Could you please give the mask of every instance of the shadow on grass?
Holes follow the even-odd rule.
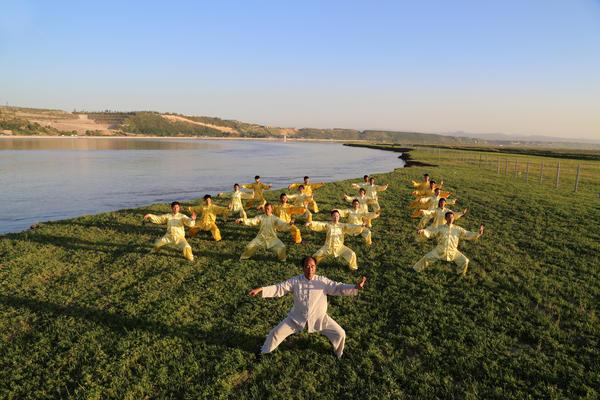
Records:
[[[194,342],[201,341],[208,344],[234,348],[253,353],[257,350],[265,337],[250,335],[224,326],[211,331],[204,331],[193,325],[173,326],[164,323],[146,320],[142,318],[118,314],[87,307],[75,305],[63,305],[35,299],[0,295],[0,304],[16,308],[28,309],[34,312],[56,317],[61,315],[85,320],[102,325],[116,332],[125,334],[132,330],[142,330],[154,334],[170,337],[177,337]]]

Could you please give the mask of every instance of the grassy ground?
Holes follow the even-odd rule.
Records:
[[[367,288],[356,298],[330,298],[330,313],[348,334],[344,359],[336,360],[324,336],[305,333],[290,337],[276,352],[257,364],[253,354],[271,327],[284,318],[292,303],[291,299],[251,299],[246,294],[251,287],[274,283],[300,273],[296,261],[320,247],[324,234],[303,232],[304,244],[294,247],[286,234],[290,257],[288,263],[278,263],[270,253],[259,253],[254,260],[242,263],[237,260],[245,244],[254,237],[257,229],[222,223],[223,242],[215,243],[205,234],[191,240],[197,259],[190,265],[175,249],[149,255],[152,242],[163,234],[165,227],[140,224],[144,212],[168,212],[166,204],[44,224],[35,230],[7,235],[0,242],[0,398],[284,398],[557,398],[598,398],[600,394],[600,269],[598,176],[586,177],[587,190],[575,194],[566,186],[557,190],[510,175],[498,175],[492,163],[488,168],[450,156],[444,158],[425,150],[416,150],[412,158],[441,166],[400,170],[378,176],[379,183],[390,183],[390,189],[382,195],[383,217],[374,222],[374,245],[368,252],[357,237],[347,241],[357,252],[360,269],[369,279]],[[420,275],[408,268],[434,245],[414,242],[415,221],[409,218],[406,208],[411,193],[407,183],[426,172],[441,177],[471,212],[459,224],[474,230],[482,220],[486,225],[486,235],[477,242],[461,243],[461,249],[471,260],[469,275],[458,280],[451,265],[439,263]],[[318,199],[323,211],[342,205],[339,194],[350,191],[348,180],[319,189]],[[338,281],[355,281],[359,276],[331,259],[320,266],[320,273]]]

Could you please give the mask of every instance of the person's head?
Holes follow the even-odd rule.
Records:
[[[233,187],[236,192],[240,190],[240,185],[237,183],[235,183]]]
[[[265,214],[269,216],[272,215],[273,209],[273,207],[271,203],[266,203],[264,207],[265,213]]]
[[[361,196],[365,196],[366,194],[366,190],[364,188],[360,188],[359,191],[359,195]]]
[[[429,181],[429,179],[430,179],[428,174],[426,172],[423,176],[425,181]]]
[[[447,224],[450,225],[452,224],[455,218],[454,213],[451,211],[449,211],[445,213],[445,219]]]
[[[440,208],[444,208],[446,204],[446,198],[440,198],[438,202],[438,207]]]
[[[437,197],[440,193],[440,190],[441,189],[437,188],[434,190],[434,193]]]
[[[298,187],[298,191],[301,192],[303,192],[305,190],[305,186],[303,185],[299,185]]]
[[[369,178],[369,175],[364,175],[363,178],[363,180],[365,183],[368,182]]]
[[[310,177],[308,176],[304,176],[303,180],[305,184],[308,184],[310,179]]]
[[[369,178],[369,182],[372,186],[375,182],[375,178],[374,177],[371,177]]]
[[[338,210],[335,209],[330,212],[331,216],[331,219],[333,223],[338,223],[340,219],[340,214]]]
[[[287,203],[288,199],[286,193],[281,193],[279,197],[280,201],[280,203],[284,204]]]
[[[171,203],[171,209],[174,214],[175,214],[179,213],[181,205],[180,204],[178,201],[175,201]]]
[[[311,256],[307,256],[302,259],[301,264],[304,274],[305,278],[311,280],[316,274],[317,263],[315,258]]]
[[[212,202],[212,196],[208,194],[206,194],[203,198],[203,199],[205,203],[205,204],[210,205]]]
[[[360,202],[356,199],[355,198],[352,202],[352,205],[353,209],[357,210],[360,206]]]
[[[430,180],[429,183],[430,188],[433,189],[434,189],[434,187],[436,183],[436,181],[434,180]]]
[[[254,178],[256,182],[259,182],[261,178],[259,177],[261,176],[256,175]]]

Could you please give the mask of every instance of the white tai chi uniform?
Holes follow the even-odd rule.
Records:
[[[269,353],[276,349],[283,340],[291,334],[300,332],[306,327],[309,333],[320,332],[327,336],[333,346],[333,349],[338,358],[342,356],[346,337],[345,332],[327,313],[327,295],[340,295],[353,296],[359,292],[355,285],[336,282],[323,276],[315,275],[310,281],[303,275],[299,275],[278,284],[262,288],[262,297],[281,297],[288,293],[293,292],[294,305],[286,318],[270,331],[261,349],[261,353]]]

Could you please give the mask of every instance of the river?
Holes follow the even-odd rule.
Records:
[[[221,191],[229,191],[235,182],[252,183],[254,175],[260,175],[264,183],[272,183],[274,188],[282,188],[308,174],[314,182],[357,178],[365,174],[387,172],[404,165],[397,153],[363,148],[348,147],[338,143],[318,142],[275,141],[136,138],[100,138],[67,137],[63,138],[0,138],[0,233],[22,231],[35,223],[146,205],[150,203],[197,199],[207,193],[214,194]]]

